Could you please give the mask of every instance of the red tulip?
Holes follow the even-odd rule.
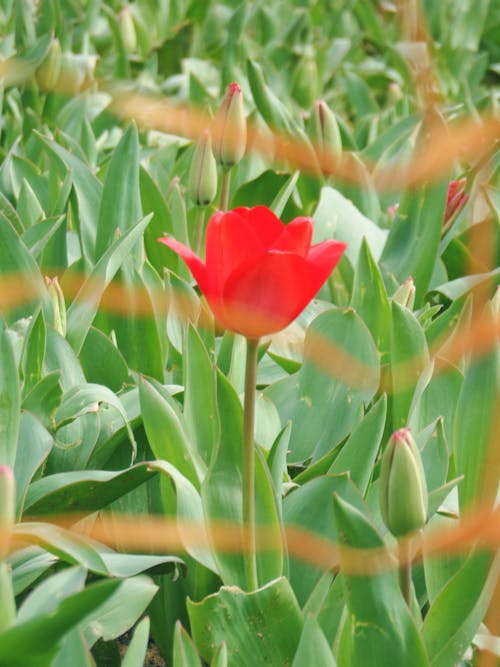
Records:
[[[465,193],[465,189],[467,180],[465,177],[458,180],[454,180],[450,182],[447,195],[447,200],[444,218],[444,224],[450,221],[452,217],[454,217],[456,213],[462,209],[468,199],[468,195]]]
[[[338,241],[328,240],[311,247],[313,225],[312,218],[300,217],[285,225],[265,205],[252,208],[239,208],[226,212],[217,212],[209,220],[206,237],[206,263],[186,246],[172,238],[158,239],[179,254],[188,266],[207,300],[217,321],[225,328],[239,333],[249,338],[258,338],[281,330],[293,321],[314,297],[325,282],[346,248],[346,244]]]

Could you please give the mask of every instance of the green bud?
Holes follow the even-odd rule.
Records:
[[[323,100],[317,100],[314,104],[311,116],[310,127],[310,131],[311,139],[316,148],[320,153],[327,152],[334,158],[338,158],[341,154],[342,150],[342,140],[337,120],[334,113]]]
[[[386,526],[394,536],[400,537],[424,527],[427,517],[428,498],[425,476],[419,451],[408,428],[404,428],[395,432],[392,436],[383,455],[380,476],[381,495],[380,500],[382,515]]]
[[[62,54],[59,40],[56,38],[52,40],[45,58],[36,72],[36,79],[39,86],[44,90],[52,90],[55,88],[60,76],[62,64]]]
[[[127,5],[118,13],[118,25],[121,38],[125,48],[128,53],[135,53],[137,46],[137,36],[131,8]]]
[[[8,550],[10,539],[10,535],[15,519],[15,483],[12,469],[7,465],[0,465],[0,562],[4,558]]]
[[[292,95],[303,108],[309,108],[317,94],[319,87],[319,82],[316,61],[314,57],[305,56],[299,59],[295,68],[292,81]]]
[[[247,136],[246,120],[243,103],[243,96],[240,86],[236,83],[230,83],[228,89],[217,114],[214,135],[217,139],[214,143],[214,152],[217,162],[224,167],[230,167],[238,163],[242,158],[245,152]]]
[[[393,296],[392,300],[405,307],[412,311],[414,305],[416,288],[412,277],[410,276],[398,287]]]
[[[197,205],[207,205],[211,203],[215,197],[217,190],[217,168],[216,161],[213,155],[211,137],[209,131],[205,130],[197,144],[194,153],[189,176],[189,191]]]
[[[63,292],[56,276],[52,279],[46,276],[45,281],[47,286],[47,290],[52,304],[54,316],[53,324],[55,329],[61,336],[66,337],[66,306]]]

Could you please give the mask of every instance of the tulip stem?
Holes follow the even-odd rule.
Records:
[[[229,205],[230,183],[231,172],[230,171],[230,167],[225,167],[225,165],[222,169],[222,175],[220,195],[220,211],[227,211]]]
[[[409,608],[411,609],[412,595],[412,574],[411,551],[409,540],[402,539],[399,543],[398,547],[399,561],[399,581],[402,594]]]
[[[245,555],[245,567],[246,581],[248,590],[255,590],[258,586],[256,563],[255,518],[255,456],[254,437],[255,403],[257,364],[258,346],[260,340],[247,338],[246,365],[245,372],[244,408],[243,419],[243,486],[242,490],[243,500],[243,520]]]
[[[202,256],[203,248],[204,222],[205,224],[205,207],[199,206],[196,211],[196,216],[194,233],[193,244],[193,251],[201,257]]]

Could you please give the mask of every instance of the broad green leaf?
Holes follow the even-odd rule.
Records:
[[[144,617],[140,622],[135,629],[131,640],[121,664],[121,667],[143,667],[145,663],[149,637],[150,621],[148,617]]]
[[[59,649],[51,667],[66,667],[69,663],[74,667],[96,667],[96,663],[88,645],[83,635],[81,628],[79,626],[72,629],[64,636]]]
[[[291,667],[303,667],[306,665],[315,665],[323,667],[336,667],[336,662],[328,642],[320,626],[315,618],[311,615],[307,615],[305,619],[300,641]]]
[[[389,345],[391,321],[391,309],[383,281],[377,266],[371,254],[369,246],[364,236],[360,249],[355,274],[350,306],[358,313],[370,330],[378,350],[384,360],[389,351]]]
[[[14,592],[16,596],[23,592],[29,587],[58,561],[57,557],[35,546],[29,546],[16,551],[9,557],[8,562],[12,569],[13,584]]]
[[[95,255],[98,260],[113,244],[118,229],[121,234],[135,227],[142,217],[142,210],[139,187],[139,144],[136,126],[131,122],[111,156],[101,197],[96,235],[96,244]],[[136,259],[140,256],[140,244],[136,243],[132,253]]]
[[[500,267],[486,273],[475,274],[464,276],[440,285],[433,288],[432,292],[438,293],[443,295],[452,301],[459,299],[470,292],[475,288],[479,288],[484,285],[496,286],[500,284]]]
[[[17,366],[11,341],[4,323],[0,316],[0,463],[13,467],[16,457],[16,451],[18,443],[19,426],[21,399],[21,392],[18,377]]]
[[[105,289],[114,277],[124,261],[138,241],[150,220],[150,215],[140,221],[136,226],[130,229],[122,236],[103,254],[82,286],[68,309],[67,316],[67,339],[75,350],[79,353],[96,314],[100,300]]]
[[[11,627],[0,635],[0,662],[13,667],[50,667],[59,643],[63,636],[79,623],[93,610],[99,607],[120,586],[120,582],[111,580],[92,584],[81,591],[63,600],[50,612]]]
[[[350,617],[349,653],[351,667],[364,667],[369,664],[382,664],[388,667],[398,667],[403,664],[409,667],[428,667],[429,663],[416,623],[405,602],[400,590],[396,570],[369,575],[342,574],[345,584],[346,596]],[[337,529],[343,544],[350,547],[367,549],[374,548],[383,548],[383,542],[371,524],[361,512],[336,494],[334,500],[334,510]]]
[[[169,209],[162,193],[156,182],[147,170],[141,165],[140,170],[140,188],[142,209],[145,215],[152,214],[152,221],[144,233],[144,243],[147,256],[150,262],[161,275],[166,267],[178,272],[180,257],[158,241],[159,237],[172,233],[172,226]]]
[[[61,375],[61,371],[53,371],[45,375],[32,389],[23,400],[22,405],[22,409],[31,413],[38,418],[45,428],[52,430],[54,426],[54,414],[60,403],[62,398]]]
[[[368,246],[373,259],[378,262],[386,241],[387,232],[379,227],[371,220],[364,215],[354,206],[352,202],[335,189],[328,186],[322,189],[319,203],[314,216],[315,228],[313,237],[314,243],[333,238],[346,242],[347,246],[345,253],[352,266],[356,266],[363,238]]]
[[[201,662],[195,645],[192,640],[179,622],[176,625],[174,633],[173,654],[173,667],[201,667]]]
[[[14,471],[16,483],[16,512],[19,518],[22,514],[28,487],[36,472],[47,458],[53,446],[53,438],[37,418],[27,411],[23,411],[20,416],[19,429],[19,434]],[[57,511],[62,511],[60,506]]]
[[[499,462],[494,450],[497,445],[495,432],[500,393],[500,350],[498,344],[489,353],[481,357],[470,359],[465,371],[465,375],[458,400],[455,415],[453,448],[454,452],[456,473],[465,475],[459,487],[460,509],[471,507],[475,503],[493,503],[498,490]]]
[[[429,364],[428,352],[424,332],[414,315],[407,309],[396,302],[392,302],[392,320],[390,353],[392,384],[392,429],[396,430],[406,425],[413,397],[418,380]]]
[[[25,502],[25,511],[29,511],[30,516],[46,515],[60,512],[62,507],[67,512],[74,512],[91,513],[107,506],[117,498],[127,493],[134,488],[155,476],[157,472],[149,468],[148,462],[141,462],[125,470],[119,471],[90,470],[63,472],[46,476],[30,485]]]
[[[379,355],[367,327],[353,310],[343,310],[332,308],[317,317],[308,328],[304,344],[304,363],[298,373],[274,384],[265,391],[277,407],[283,425],[291,419],[290,452],[289,462],[301,462],[311,457],[316,461],[346,437],[361,418],[363,405],[371,401],[379,384]]]
[[[403,197],[390,231],[381,259],[381,267],[387,276],[388,284],[398,285],[412,275],[416,289],[415,303],[420,306],[429,287],[437,258],[442,229],[448,184],[446,181],[439,181],[416,190],[411,190]]]
[[[187,338],[183,357],[185,386],[184,397],[184,417],[191,440],[195,445],[200,456],[208,466],[215,448],[220,427],[217,411],[216,380],[213,364],[205,347],[199,335],[191,324],[187,329]]]
[[[173,398],[169,398],[167,393],[162,394],[149,382],[142,377],[139,381],[139,394],[144,426],[151,448],[157,459],[169,462],[198,489],[204,476],[205,468],[202,460],[198,455],[186,432],[186,427],[182,415]]]
[[[22,623],[48,613],[56,609],[62,600],[82,590],[84,587],[87,574],[85,568],[78,566],[73,566],[53,575],[46,579],[33,590],[29,594],[24,600],[19,608],[17,618],[17,623]]]
[[[223,640],[227,644],[228,664],[237,667],[254,667],[259,664],[270,664],[284,667],[291,664],[299,642],[303,623],[299,607],[286,578],[280,578],[251,593],[246,593],[235,587],[222,587],[218,593],[209,596],[200,602],[188,601],[188,610],[193,638],[204,660],[211,662],[217,648]]]
[[[127,365],[119,348],[115,346],[107,336],[100,330],[92,326],[89,330],[79,356],[79,359],[88,382],[100,385],[104,385],[114,392],[120,391],[124,385],[130,383],[130,377]]]
[[[432,667],[447,667],[458,663],[476,633],[488,607],[498,576],[500,562],[487,553],[472,553],[463,566],[451,579],[434,600],[424,620],[422,635]]]
[[[92,609],[82,622],[84,637],[91,646],[101,637],[105,642],[118,637],[130,629],[144,611],[156,592],[158,588],[150,578],[143,575],[121,579],[118,585],[99,607]]]
[[[46,147],[72,174],[73,184],[78,204],[79,233],[85,258],[92,263],[96,261],[95,251],[98,217],[102,193],[102,185],[92,173],[85,163],[75,155],[59,144],[39,134],[40,139]]]
[[[384,432],[387,410],[387,402],[385,393],[373,406],[363,419],[354,429],[338,455],[328,470],[329,474],[338,474],[348,471],[350,479],[365,496]]]

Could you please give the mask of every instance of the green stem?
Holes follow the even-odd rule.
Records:
[[[193,242],[193,251],[201,257],[202,256],[203,248],[204,222],[205,224],[205,208],[201,206],[197,207],[195,225],[194,235]]]
[[[403,540],[398,544],[399,562],[399,581],[402,594],[409,608],[411,609],[412,597],[412,570],[410,545],[407,540]]]
[[[255,463],[254,432],[256,380],[257,369],[258,339],[247,339],[244,400],[243,429],[243,486],[242,490],[243,500],[243,519],[245,558],[245,570],[247,587],[249,591],[257,589],[258,585],[256,563],[255,518]]]
[[[220,211],[227,211],[229,205],[230,183],[231,172],[229,167],[222,167],[222,177],[220,195]]]

